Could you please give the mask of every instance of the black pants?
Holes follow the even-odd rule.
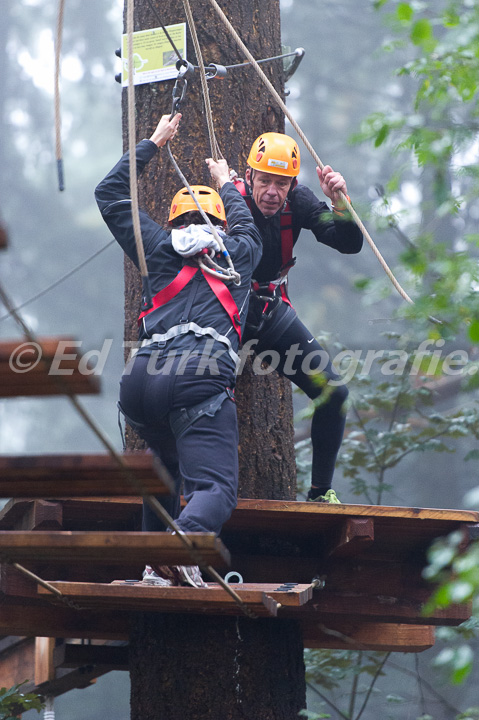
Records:
[[[311,484],[322,494],[331,487],[336,458],[343,438],[346,417],[345,410],[345,401],[348,395],[348,389],[342,384],[330,386],[327,381],[339,379],[326,352],[289,306],[283,301],[269,322],[266,322],[260,331],[257,343],[254,347],[256,354],[271,353],[270,357],[264,354],[264,359],[272,364],[279,373],[288,378],[296,385],[311,399],[321,398],[324,402],[319,401],[312,417],[311,439],[313,452]],[[245,341],[251,340],[255,335],[254,331],[250,331]]]
[[[126,367],[120,383],[120,406],[134,428],[154,453],[158,455],[174,479],[176,492],[174,496],[158,499],[184,532],[208,531],[218,533],[236,505],[237,497],[238,467],[237,451],[238,439],[236,407],[230,397],[224,400],[214,415],[204,414],[175,436],[168,421],[173,416],[177,419],[183,412],[219,394],[233,383],[234,371],[218,361],[219,374],[198,371],[200,354],[192,353],[189,359],[171,361],[171,357],[155,348],[149,348],[133,358]],[[148,504],[143,505],[143,531],[165,531],[164,525]],[[181,480],[187,506],[180,512]]]

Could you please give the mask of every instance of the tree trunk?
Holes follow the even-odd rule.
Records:
[[[305,685],[301,635],[296,622],[280,620],[262,620],[141,613],[136,618],[131,631],[131,717],[146,720],[223,720],[230,719],[293,720],[305,703]],[[255,377],[249,362],[237,383],[237,397],[240,428],[240,496],[285,499],[295,499],[296,479],[293,446],[293,423],[290,385],[275,373]],[[283,131],[284,119],[252,69],[248,67],[228,72],[226,79],[208,81],[217,139],[222,153],[232,167],[243,175],[250,144],[262,131]],[[204,158],[211,156],[198,71],[188,85],[179,135],[172,144],[172,151],[188,181],[195,184],[210,184]],[[256,58],[279,54],[281,50],[279,0],[230,0],[221,4],[228,17]],[[152,161],[140,180],[140,204],[158,221],[164,223],[172,196],[183,185],[168,162],[166,151],[160,151],[160,159]],[[245,61],[207,2],[192,5],[205,63],[231,64]],[[161,115],[170,111],[173,81],[136,86],[137,139],[150,136]],[[127,259],[125,266],[125,340],[136,340],[140,295],[139,273]],[[136,0],[135,30],[157,27],[159,23],[147,0]],[[153,0],[165,25],[184,21],[183,4],[178,0],[166,4]],[[268,77],[281,92],[283,88],[281,62],[265,66]],[[141,443],[131,431],[127,436],[128,449],[141,449]],[[127,135],[127,104],[125,91],[123,101],[123,121],[125,144]],[[188,32],[188,60],[197,64]]]

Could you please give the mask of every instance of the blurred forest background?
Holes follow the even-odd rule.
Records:
[[[120,88],[113,78],[121,66],[115,55],[122,32],[123,0],[67,0],[61,79],[65,178],[66,191],[58,192],[54,145],[53,81],[56,4],[48,0],[1,1],[0,12],[0,218],[9,231],[9,249],[1,253],[1,282],[28,323],[37,335],[68,335],[82,341],[80,353],[110,347],[101,375],[102,395],[81,400],[120,450],[121,446],[116,407],[118,383],[123,364],[123,257],[103,224],[92,196],[95,186],[122,154]],[[396,73],[398,67],[430,53],[427,25],[413,43],[400,43],[397,32],[407,28],[413,14],[427,8],[427,3],[373,0],[281,0],[283,45],[305,48],[305,59],[287,85],[287,104],[322,159],[344,174],[352,201],[368,225],[379,248],[412,296],[453,273],[446,256],[435,255],[436,266],[429,266],[431,238],[444,243],[450,251],[477,263],[477,175],[464,169],[478,164],[478,112],[453,111],[451,124],[465,128],[461,147],[442,134],[429,138],[430,163],[419,163],[410,132],[426,127],[432,132],[439,127],[439,117],[413,109],[421,71]],[[326,336],[333,355],[345,348],[364,359],[366,352],[415,347],[430,338],[443,353],[465,351],[473,378],[479,338],[465,328],[479,322],[470,295],[479,288],[465,265],[450,296],[433,308],[424,301],[415,320],[387,279],[367,244],[359,256],[343,256],[315,243],[312,234],[304,231],[296,248],[297,264],[290,276],[290,294],[300,317],[317,336]],[[391,505],[464,508],[466,494],[477,485],[477,388],[464,388],[451,373],[435,392],[436,433],[418,412],[413,447],[409,443],[411,427],[404,421],[389,435],[388,462],[371,465],[364,437],[366,420],[354,411],[335,485],[342,502],[380,502]],[[449,720],[477,702],[477,664],[463,687],[444,685],[444,648],[463,647],[451,630],[444,631],[435,648],[420,655],[394,655],[381,671],[382,658],[370,653],[360,661],[344,653],[307,654],[310,683],[309,712],[332,713],[330,717],[356,717],[373,677],[376,683],[361,718]],[[96,439],[64,399],[14,399],[0,404],[0,453],[102,452]],[[111,672],[90,689],[72,692],[56,701],[57,717],[72,720],[128,720],[128,674]],[[363,375],[358,371],[350,384],[352,403],[370,419],[372,411],[388,413],[402,395],[384,380],[377,365]],[[295,394],[300,470],[308,471],[307,402]],[[320,193],[313,162],[302,147],[301,181]],[[18,328],[1,310],[0,338],[19,337]],[[103,248],[88,264],[33,302],[27,302]],[[432,328],[424,318],[441,310],[452,332]],[[388,138],[397,130],[409,138],[402,153],[394,153]],[[353,684],[359,699],[356,706],[337,710]],[[408,377],[403,409],[416,408]],[[440,2],[441,7],[474,8],[474,1]],[[230,63],[243,60],[239,57],[210,58],[204,49],[206,62]],[[464,197],[464,205],[455,207],[445,187]],[[431,402],[431,393],[418,382],[414,390]],[[454,318],[451,310],[465,305],[470,312]],[[384,441],[384,429],[375,431],[374,441]],[[449,175],[453,165],[463,169],[459,177]],[[471,37],[479,31],[471,21]],[[32,710],[24,718],[38,717]]]

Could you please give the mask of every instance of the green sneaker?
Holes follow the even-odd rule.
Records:
[[[312,490],[309,490],[307,500],[309,502],[318,502],[332,504],[341,504],[341,502],[338,498],[335,491],[332,489],[328,489],[324,495],[320,495],[312,498]]]

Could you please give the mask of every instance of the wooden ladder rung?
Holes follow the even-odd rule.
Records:
[[[0,559],[21,564],[28,563],[29,568],[46,563],[50,566],[54,564],[70,563],[77,564],[112,564],[121,568],[121,564],[132,564],[136,563],[140,566],[147,564],[176,565],[191,565],[196,564],[178,535],[165,532],[101,532],[37,531],[33,532],[13,531],[1,531],[0,536]],[[190,533],[186,535],[193,543],[205,564],[220,567],[228,566],[230,560],[230,554],[220,539],[213,533]]]
[[[4,341],[0,341],[0,397],[45,396],[76,394],[98,394],[100,390],[100,378],[91,372],[91,368],[82,358],[84,351],[81,346],[71,338],[58,337],[54,338],[39,338],[35,345],[25,339]]]
[[[68,599],[89,610],[117,610],[213,614],[242,614],[242,609],[220,584],[210,583],[208,588],[176,587],[156,587],[118,581],[112,584],[94,583],[70,583],[54,582],[50,583]],[[311,585],[299,585],[286,589],[277,584],[236,584],[231,587],[252,612],[260,616],[275,616],[280,606],[300,607],[312,597]],[[62,601],[42,586],[38,586],[38,593],[43,599],[47,598],[56,603]]]
[[[31,498],[54,498],[82,496],[137,496],[141,494],[168,494],[173,491],[173,482],[154,455],[145,453],[120,455],[128,469],[127,473],[110,455],[53,455],[31,456],[0,456],[0,497]]]

